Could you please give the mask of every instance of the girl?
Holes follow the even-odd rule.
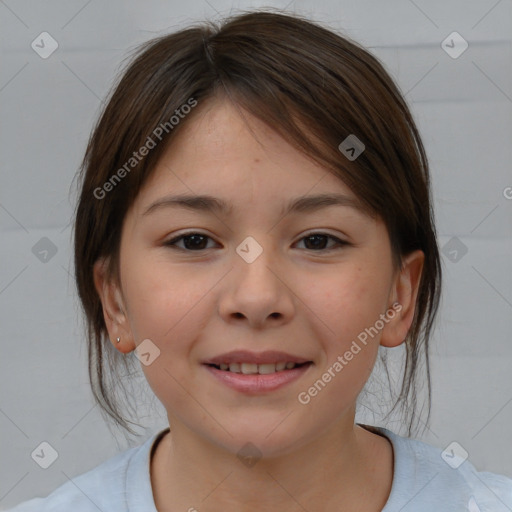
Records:
[[[406,361],[399,403],[408,415],[409,435],[414,424],[417,374],[424,364],[429,386],[428,343],[439,302],[441,270],[431,205],[428,165],[422,142],[404,99],[378,60],[357,44],[298,16],[254,11],[227,20],[221,27],[196,26],[147,42],[119,81],[90,139],[83,164],[81,190],[75,221],[75,263],[77,288],[87,318],[91,385],[100,406],[120,425],[130,429],[111,392],[118,364],[137,358],[154,393],[166,409],[170,427],[60,487],[48,497],[30,500],[13,509],[17,512],[96,511],[308,511],[343,510],[373,512],[457,510],[512,511],[512,480],[502,475],[476,471],[457,443],[445,451],[384,428],[355,423],[356,401],[374,367],[380,347],[406,346]]]

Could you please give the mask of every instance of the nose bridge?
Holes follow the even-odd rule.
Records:
[[[270,236],[257,235],[260,242],[253,236],[249,235],[237,246],[235,250],[241,261],[237,261],[237,266],[241,266],[241,272],[242,278],[254,279],[256,283],[260,282],[263,278],[266,281],[268,277],[267,274],[274,276],[274,272],[271,269],[276,266],[276,255],[273,249]],[[244,272],[247,274],[245,277]]]
[[[285,321],[290,319],[293,313],[293,302],[290,292],[285,284],[287,279],[282,274],[277,254],[272,247],[271,236],[256,235],[257,236],[247,236],[235,249],[236,255],[231,276],[223,294],[220,305],[220,312],[228,322],[242,316],[254,327],[263,325],[267,319],[273,319],[273,323],[278,318]]]

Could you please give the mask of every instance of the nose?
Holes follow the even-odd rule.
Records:
[[[233,268],[228,275],[222,291],[219,307],[219,312],[226,322],[245,322],[253,329],[261,329],[268,325],[276,326],[289,322],[293,315],[294,309],[294,295],[288,282],[289,274],[285,270],[278,257],[269,249],[262,249],[254,258],[255,253],[250,241],[247,246],[242,243],[234,254],[233,263]]]

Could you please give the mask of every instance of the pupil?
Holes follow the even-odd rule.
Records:
[[[204,246],[205,237],[202,235],[190,235],[184,238],[184,243],[187,248],[198,248],[202,249],[204,248],[201,243],[197,243],[201,238]],[[188,243],[190,240],[194,240],[195,238],[196,243],[192,242],[192,244]]]
[[[307,240],[316,239],[317,242],[318,242],[319,237],[325,243],[320,242],[320,248],[324,248],[326,239],[327,238],[323,235],[312,235],[308,237],[306,237],[306,242]],[[312,243],[314,248],[319,248],[319,247],[318,243]]]

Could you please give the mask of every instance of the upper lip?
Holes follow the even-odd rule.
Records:
[[[280,351],[266,351],[258,353],[245,350],[235,350],[203,361],[203,364],[211,364],[218,365],[222,364],[239,363],[266,364],[273,364],[281,362],[291,362],[299,364],[310,362],[310,360]]]

